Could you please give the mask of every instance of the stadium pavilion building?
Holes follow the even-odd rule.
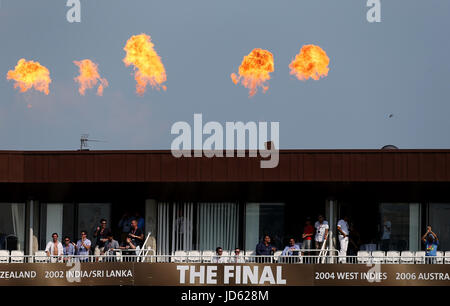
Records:
[[[389,249],[415,251],[424,249],[419,240],[429,223],[439,236],[441,250],[450,250],[450,150],[281,150],[278,168],[260,169],[259,158],[174,158],[170,151],[0,151],[0,249],[23,250],[27,255],[44,248],[54,232],[77,239],[81,230],[87,230],[91,236],[100,219],[106,218],[118,238],[120,234],[118,223],[125,212],[139,212],[145,219],[145,232],[155,238],[157,254],[171,254],[177,250],[214,250],[218,245],[228,250],[238,247],[247,250],[253,249],[264,233],[269,233],[278,249],[286,244],[290,236],[300,239],[305,219],[309,216],[315,221],[318,214],[325,214],[332,230],[344,212],[349,215],[364,244],[380,245],[382,223],[385,217],[393,223]]]

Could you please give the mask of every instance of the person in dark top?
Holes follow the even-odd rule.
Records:
[[[361,244],[360,234],[359,233],[356,229],[353,223],[350,224],[350,225],[348,253],[347,252],[348,256],[356,256]]]
[[[144,235],[142,231],[138,226],[138,221],[134,219],[131,222],[131,229],[128,235],[128,239],[129,237],[131,242],[135,247],[142,247],[142,246],[144,242]]]
[[[97,227],[95,232],[94,233],[93,237],[96,238],[96,245],[94,251],[94,255],[100,255],[104,253],[104,248],[105,244],[108,239],[108,235],[112,234],[111,233],[111,229],[107,228],[107,222],[105,219],[101,219],[100,224],[101,222],[100,226]],[[97,259],[98,261],[98,256]]]
[[[257,243],[256,250],[256,255],[260,255],[269,256],[273,254],[276,250],[276,248],[272,245],[271,244],[271,239],[269,235],[265,235],[264,238],[264,240],[258,244]],[[260,262],[266,262],[270,261],[270,258],[266,257],[262,258],[260,258]]]

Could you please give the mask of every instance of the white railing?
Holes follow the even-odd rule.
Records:
[[[0,263],[55,263],[88,262],[136,262],[159,263],[215,263],[219,264],[224,263],[266,263],[289,264],[390,264],[450,264],[450,257],[446,256],[387,256],[348,256],[342,257],[338,255],[304,255],[310,250],[301,250],[298,255],[286,256],[277,256],[243,255],[239,256],[231,255],[227,256],[205,255],[190,255],[187,251],[185,255],[148,255],[154,250],[137,251],[136,255],[122,252],[122,250],[116,250],[115,254],[95,255],[52,256],[40,255],[4,256],[0,255]],[[145,253],[146,255],[138,255]]]

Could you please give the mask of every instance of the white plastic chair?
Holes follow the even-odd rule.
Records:
[[[357,254],[357,262],[360,264],[364,264],[369,262],[370,260],[370,255],[368,251],[358,251]]]
[[[450,251],[446,251],[444,257],[444,263],[446,264],[450,264]]]
[[[215,252],[210,250],[206,250],[202,252],[202,261],[205,262],[211,262],[213,257],[214,255],[215,257]]]
[[[192,250],[193,251],[189,251],[188,256],[188,261],[191,262],[200,262],[201,260],[201,255],[200,251]]]
[[[245,251],[245,255],[244,257],[246,262],[251,262],[255,260],[256,253],[255,250],[247,250]]]
[[[413,264],[414,262],[415,257],[414,252],[408,251],[402,251],[401,253],[400,260],[402,264]]]
[[[222,256],[223,256],[227,258],[229,258],[230,254],[231,254],[230,251],[224,250],[223,249]]]
[[[175,251],[174,256],[172,258],[172,262],[186,262],[187,257],[187,253],[186,251],[178,250],[180,251]]]
[[[275,252],[273,256],[274,262],[278,262],[282,253],[283,252],[279,250]]]
[[[8,263],[9,261],[9,251],[7,250],[0,250],[0,263]]]
[[[49,259],[45,251],[39,250],[41,251],[36,251],[34,257],[34,262],[37,263],[44,263],[48,262],[48,258]]]
[[[396,251],[387,251],[385,259],[386,264],[387,263],[399,263],[400,256],[400,252]]]
[[[371,253],[372,259],[372,263],[375,264],[381,264],[385,262],[385,252],[383,251],[372,251]]]
[[[24,252],[22,251],[17,250],[13,250],[12,252],[11,250],[10,260],[11,258],[11,263],[23,263],[24,261]]]
[[[442,251],[437,251],[436,254],[436,263],[438,264],[442,264],[444,260],[444,252]]]
[[[418,264],[425,264],[425,251],[416,251],[415,254],[415,263]]]

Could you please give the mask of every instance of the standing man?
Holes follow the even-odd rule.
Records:
[[[315,229],[316,233],[315,238],[315,243],[316,249],[321,249],[328,236],[329,226],[328,222],[324,220],[324,216],[319,214],[318,219],[318,220],[315,224]]]
[[[391,227],[391,223],[387,218],[385,215],[383,218],[383,230],[381,240],[381,247],[382,251],[389,251],[390,247]]]
[[[431,226],[427,226],[427,232],[423,235],[422,240],[425,244],[426,250],[426,254],[424,254],[428,257],[426,262],[429,263],[435,263],[435,258],[428,258],[431,257],[436,257],[437,253],[437,248],[439,244],[439,241],[437,236],[432,230]]]
[[[118,224],[118,226],[121,230],[122,231],[120,239],[121,243],[125,243],[126,240],[131,228],[131,221],[132,219],[128,211],[122,216],[122,217]]]
[[[345,214],[343,218],[343,219],[339,220],[337,225],[338,235],[340,245],[339,258],[339,262],[341,263],[345,263],[346,261],[347,252],[349,240],[349,236],[348,238],[349,233],[348,218]]]
[[[87,232],[85,231],[81,231],[81,239],[79,240],[78,241],[76,245],[77,255],[83,255],[79,257],[79,258],[81,262],[88,262],[89,260],[89,258],[88,257],[91,246],[91,242],[87,237]]]
[[[302,248],[303,249],[305,250],[309,250],[313,249],[312,240],[312,238],[314,234],[314,227],[312,226],[310,218],[308,217],[306,220],[302,236],[303,241]],[[305,254],[306,252],[306,255],[310,255],[310,251],[307,251],[303,253]]]
[[[64,239],[63,253],[64,257],[64,262],[70,261],[73,257],[75,254],[75,245],[70,239],[67,235]]]
[[[104,254],[104,246],[106,242],[108,239],[108,235],[110,235],[111,231],[107,226],[107,222],[105,219],[101,219],[100,223],[102,224],[95,230],[93,237],[96,238],[96,243],[94,253],[94,255],[99,255]]]
[[[270,244],[271,240],[271,239],[269,235],[265,235],[263,241],[256,245],[256,255],[265,256],[271,256],[276,250],[276,248]],[[266,257],[263,258],[261,262],[266,262],[270,261],[270,258]]]
[[[58,240],[58,234],[53,232],[52,237],[52,241],[48,242],[45,250],[47,255],[47,256],[51,257],[51,262],[56,262],[60,260],[63,254],[63,248],[62,244]]]

